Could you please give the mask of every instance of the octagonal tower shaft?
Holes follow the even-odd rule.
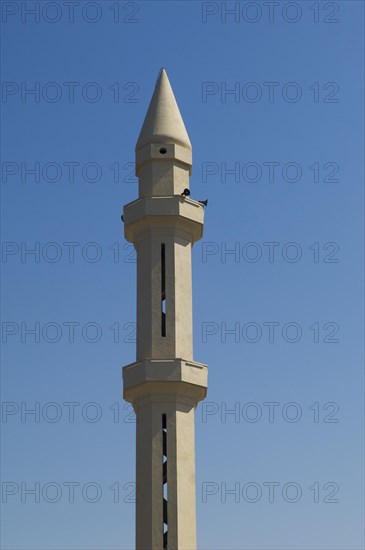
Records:
[[[192,290],[191,251],[193,243],[202,237],[204,218],[204,205],[182,194],[189,186],[192,163],[191,144],[166,73],[163,69],[159,75],[151,102],[136,147],[136,173],[139,179],[139,198],[124,207],[125,238],[134,244],[137,252],[137,353],[136,362],[123,368],[124,398],[133,404],[137,419],[136,475],[137,496],[136,511],[136,550],[194,550],[196,546],[194,414],[197,403],[205,397],[207,386],[207,366],[193,361],[192,340]]]

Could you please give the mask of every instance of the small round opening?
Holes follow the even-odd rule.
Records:
[[[167,149],[165,147],[161,147],[159,150],[160,153],[164,155],[165,154],[167,153]]]

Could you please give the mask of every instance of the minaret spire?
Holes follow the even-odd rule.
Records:
[[[203,236],[204,205],[186,196],[192,165],[192,151],[190,141],[165,70],[161,69],[136,147],[136,172],[139,182],[139,198],[124,206],[124,227],[126,239],[134,244],[137,254],[137,331],[136,362],[123,368],[123,394],[125,399],[133,404],[137,416],[136,459],[136,550],[195,550],[196,545],[195,462],[194,416],[197,403],[205,398],[207,387],[207,365],[193,361],[192,332],[192,287],[191,252],[193,244]]]
[[[157,195],[180,194],[183,190],[182,184],[189,188],[188,179],[192,171],[192,147],[166,71],[162,68],[159,74],[151,101],[136,145],[136,175],[140,177],[139,195]],[[158,175],[157,181],[153,174],[153,167],[162,166],[160,161],[170,160],[174,159],[174,166],[185,171],[184,179],[173,177],[175,185],[166,186]],[[141,186],[141,180],[149,181]],[[156,182],[154,186],[152,179]],[[164,164],[163,169],[168,165]]]
[[[158,76],[154,92],[136,145],[136,151],[138,151],[148,144],[153,143],[158,143],[162,144],[173,143],[177,144],[191,151],[191,144],[178,106],[169,80],[165,69],[162,68]]]

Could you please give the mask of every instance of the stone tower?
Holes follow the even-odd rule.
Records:
[[[192,168],[192,147],[166,73],[162,68],[158,77],[153,95],[136,147],[136,174],[139,179],[139,198],[124,206],[125,238],[133,244],[137,252],[137,339],[136,362],[123,367],[124,399],[133,404],[137,417],[136,454],[136,550],[196,550],[196,520],[194,415],[197,403],[205,398],[207,389],[207,366],[193,361],[192,342],[192,290],[191,251],[193,243],[203,237],[204,205],[186,195]]]

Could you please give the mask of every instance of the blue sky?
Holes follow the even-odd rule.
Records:
[[[129,405],[122,401],[121,367],[135,359],[135,255],[124,239],[120,217],[122,205],[137,198],[137,185],[133,173],[134,148],[160,67],[166,67],[193,146],[192,198],[209,199],[203,238],[193,249],[194,359],[209,364],[209,396],[196,412],[198,547],[202,549],[307,550],[363,549],[363,193],[364,167],[363,3],[359,1],[315,2],[170,2],[30,2],[2,1],[2,170],[3,368],[2,372],[3,502],[2,548],[9,550],[51,549],[130,549],[134,547],[134,493],[135,426]]]

